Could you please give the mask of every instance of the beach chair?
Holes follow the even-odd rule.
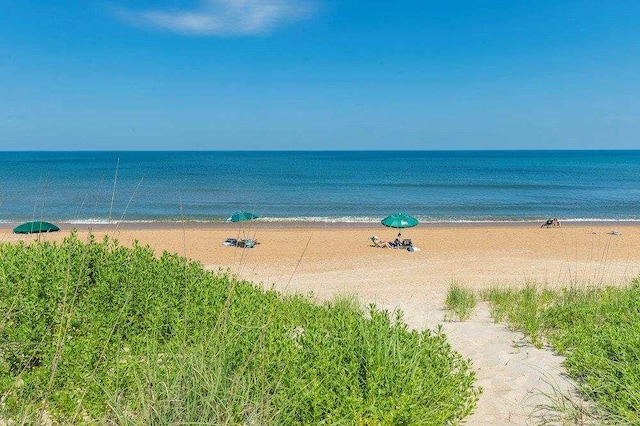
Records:
[[[369,238],[372,242],[374,247],[377,247],[382,248],[387,247],[387,244],[381,240],[376,236],[373,236]]]
[[[391,241],[387,243],[387,246],[391,248],[404,248],[401,241],[397,241]]]
[[[560,227],[560,223],[558,219],[556,218],[549,218],[551,219],[547,219],[545,223],[540,226],[546,228],[551,227]]]
[[[540,226],[542,227],[552,227],[554,226],[554,222],[553,219],[549,218],[551,219],[545,220],[547,221]]]
[[[239,240],[237,245],[238,247],[247,248],[253,248],[258,242],[254,239],[243,239]]]
[[[224,246],[229,246],[233,247],[238,245],[238,240],[234,238],[226,238],[222,244]]]

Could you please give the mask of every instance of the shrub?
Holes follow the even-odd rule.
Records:
[[[507,290],[492,289],[484,296],[494,304],[494,312],[497,318],[504,318],[517,328],[524,331],[535,340],[545,339],[566,357],[565,364],[570,375],[578,381],[582,393],[607,412],[606,417],[616,424],[640,424],[640,281],[636,280],[626,288],[605,287],[601,288],[570,288],[557,291],[538,290],[532,285],[522,290]]]
[[[282,295],[233,278],[227,273],[205,271],[199,264],[166,252],[157,257],[150,248],[134,244],[133,248],[120,247],[114,240],[80,242],[74,234],[62,243],[6,244],[0,246],[0,417],[31,424],[45,417],[64,423],[99,421],[128,424],[221,423],[285,424],[304,423],[414,424],[455,424],[471,412],[479,396],[469,362],[451,350],[442,332],[408,330],[399,311],[392,313],[369,306],[365,313],[355,303],[343,300],[320,305],[301,295]]]

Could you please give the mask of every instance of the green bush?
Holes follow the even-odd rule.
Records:
[[[343,300],[320,305],[301,295],[286,296],[237,280],[224,272],[210,273],[199,264],[166,252],[157,258],[149,247],[123,248],[112,240],[80,242],[74,234],[59,245],[52,243],[0,245],[0,418],[33,424],[45,416],[63,423],[97,422],[124,424],[224,423],[277,424],[308,423],[391,424],[448,424],[458,422],[471,412],[479,396],[469,362],[453,351],[440,331],[409,331],[399,312],[391,314],[371,306],[364,313],[353,301]]]
[[[551,344],[562,354],[566,355],[565,364],[570,375],[577,380],[584,395],[598,404],[615,424],[640,424],[640,281],[636,280],[626,288],[605,287],[601,288],[573,288],[556,291],[538,290],[532,285],[522,290],[506,290],[492,289],[484,296],[494,304],[494,312],[497,318],[503,318],[538,341],[543,338]]]

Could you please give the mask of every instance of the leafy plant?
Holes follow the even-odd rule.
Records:
[[[577,380],[584,395],[594,401],[607,412],[604,419],[615,424],[640,424],[640,281],[636,279],[627,287],[569,288],[556,291],[539,290],[532,284],[520,290],[494,288],[483,295],[494,305],[494,317],[498,320],[505,319],[516,328],[523,330],[535,341],[540,342],[544,339],[554,346],[560,353],[566,355],[565,364],[570,375]]]
[[[225,423],[274,424],[354,423],[361,424],[447,424],[459,422],[473,410],[479,394],[469,362],[453,351],[442,332],[408,330],[400,312],[389,312],[370,306],[363,311],[353,300],[340,300],[320,305],[308,297],[265,291],[250,282],[239,281],[225,271],[209,272],[197,263],[167,252],[156,256],[148,246],[122,247],[114,240],[80,242],[74,234],[62,243],[2,244],[0,250],[0,419],[31,423],[49,420],[65,423],[91,422],[129,424]]]

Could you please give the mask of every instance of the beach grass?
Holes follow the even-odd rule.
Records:
[[[636,279],[625,288],[607,287],[580,288],[575,287],[559,290],[550,290],[531,284],[522,289],[502,289],[494,288],[483,293],[483,298],[492,304],[494,317],[500,321],[505,320],[515,328],[523,331],[538,345],[545,343],[552,345],[559,353],[566,356],[565,365],[570,376],[575,379],[582,394],[589,400],[595,402],[603,423],[620,424],[640,424],[640,280]]]
[[[476,296],[474,291],[465,287],[461,284],[453,280],[450,284],[445,301],[446,308],[448,312],[445,317],[446,320],[451,321],[457,320],[462,321],[469,319],[473,310],[476,305]]]
[[[542,321],[542,316],[545,308],[553,301],[556,296],[554,292],[544,288],[540,288],[534,283],[527,283],[523,289],[503,288],[493,287],[481,293],[481,297],[485,300],[491,302],[491,315],[497,321],[507,321],[513,328],[524,331],[530,338],[532,342],[536,347],[540,347],[543,343],[542,336],[544,325]]]
[[[56,422],[63,424],[87,423],[130,424],[456,424],[473,411],[479,394],[470,362],[452,350],[441,330],[409,331],[400,312],[383,311],[372,305],[363,308],[352,297],[319,304],[309,296],[280,294],[240,280],[225,271],[207,272],[200,264],[171,253],[156,254],[147,246],[122,247],[114,239],[80,241],[74,233],[61,243],[43,242],[0,244],[0,422],[26,424]]]

